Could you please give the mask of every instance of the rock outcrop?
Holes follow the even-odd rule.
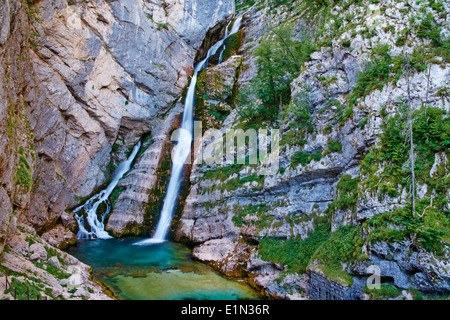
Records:
[[[448,3],[437,1],[380,1],[371,4],[339,3],[333,8],[314,3],[260,0],[237,2],[244,16],[243,29],[228,43],[223,62],[217,65],[218,57],[212,58],[210,66],[199,74],[195,118],[202,121],[203,131],[253,128],[280,129],[279,170],[273,175],[261,175],[263,165],[193,163],[181,204],[175,239],[194,245],[193,255],[230,277],[244,277],[250,285],[261,288],[268,296],[289,299],[334,297],[341,298],[372,298],[380,296],[366,288],[370,266],[378,266],[383,283],[393,287],[389,294],[409,298],[419,294],[440,295],[450,293],[448,246],[450,198],[449,112]],[[107,183],[115,167],[141,138],[142,148],[131,171],[121,180],[111,198],[113,210],[107,221],[107,230],[117,236],[150,233],[156,223],[170,172],[171,136],[183,110],[182,97],[195,63],[204,57],[209,46],[222,36],[235,10],[235,1],[167,0],[156,3],[142,0],[101,1],[97,0],[26,1],[10,0],[0,3],[0,100],[0,249],[3,255],[2,267],[21,273],[21,262],[40,274],[49,297],[73,298],[63,285],[68,284],[69,265],[81,266],[83,279],[90,285],[75,296],[89,298],[103,297],[100,289],[88,281],[88,268],[49,246],[62,247],[73,240],[77,225],[70,211]],[[291,78],[288,102],[281,98],[277,120],[250,122],[247,112],[255,114],[264,103],[261,89],[266,79],[255,84],[262,64],[255,49],[279,38],[302,47],[310,39],[311,49],[295,71],[287,72],[280,81]],[[411,213],[411,159],[409,155],[408,116],[414,119],[416,148],[412,158],[417,161],[416,210]],[[277,26],[292,28],[290,40],[275,32]],[[255,109],[248,110],[239,102],[247,93]],[[59,281],[39,269],[46,268],[65,278]],[[308,250],[293,253],[287,249],[305,245]],[[304,254],[298,262],[290,259]]]
[[[4,185],[9,185],[9,203],[16,202],[19,220],[29,223],[40,233],[51,229],[65,210],[73,208],[107,181],[112,172],[111,167],[125,157],[127,149],[134,144],[145,134],[162,131],[159,127],[168,127],[163,118],[173,119],[179,110],[172,108],[178,101],[192,71],[195,56],[208,30],[230,17],[234,11],[234,1],[221,1],[215,5],[202,1],[165,1],[163,5],[141,1],[62,1],[57,3],[43,0],[38,3],[28,2],[8,1],[2,5],[1,43],[2,47],[2,73],[7,80],[2,86],[3,141],[2,154],[6,155],[1,162],[4,168],[8,162],[10,170],[2,170]],[[11,210],[5,205],[3,219],[8,222]],[[26,186],[13,192],[12,186],[21,184]],[[24,168],[18,163],[21,158]]]
[[[200,1],[194,0],[151,2],[139,0],[107,1],[92,0],[32,1],[7,0],[0,4],[0,149],[0,253],[14,234],[18,223],[23,223],[31,227],[50,244],[61,248],[73,241],[77,226],[71,211],[108,182],[117,164],[125,159],[130,149],[140,139],[147,138],[132,176],[121,182],[121,194],[116,193],[115,206],[109,228],[115,234],[141,233],[146,207],[152,199],[149,190],[160,187],[161,179],[157,173],[170,151],[170,130],[175,126],[181,107],[180,98],[192,72],[196,56],[207,34],[218,37],[234,13],[235,7],[234,1]]]
[[[258,166],[237,166],[194,164],[190,178],[191,186],[175,238],[197,245],[193,253],[198,259],[208,262],[221,272],[233,276],[237,260],[240,268],[271,296],[295,299],[309,297],[311,290],[309,272],[318,272],[331,281],[343,282],[341,298],[371,298],[362,291],[372,273],[366,271],[370,265],[380,266],[382,280],[400,290],[416,290],[430,294],[448,293],[449,277],[446,254],[442,252],[437,255],[431,251],[411,244],[406,231],[402,241],[378,242],[374,246],[368,239],[372,231],[370,223],[377,225],[379,216],[410,204],[410,184],[397,184],[394,196],[379,191],[382,172],[388,164],[377,164],[376,182],[368,188],[366,181],[376,178],[367,176],[367,154],[379,147],[380,138],[385,132],[388,119],[400,115],[406,103],[418,115],[423,105],[449,112],[449,98],[441,96],[448,86],[450,68],[448,58],[440,57],[417,64],[408,74],[400,57],[415,59],[424,46],[430,46],[430,40],[417,32],[420,19],[430,19],[441,28],[441,37],[448,37],[448,29],[443,19],[448,9],[447,4],[438,10],[421,9],[419,4],[384,1],[365,10],[356,5],[332,8],[326,22],[307,18],[308,10],[300,1],[288,6],[272,4],[261,1],[246,12],[243,24],[243,40],[236,57],[205,70],[205,83],[211,84],[200,93],[205,97],[198,114],[205,114],[212,106],[231,105],[225,117],[204,117],[205,130],[215,126],[224,133],[227,129],[239,128],[245,120],[238,111],[241,107],[238,100],[222,97],[229,73],[224,71],[239,55],[243,59],[235,80],[234,96],[251,83],[258,71],[258,61],[254,53],[261,40],[270,38],[268,25],[275,27],[285,21],[294,22],[294,38],[304,39],[305,34],[313,35],[317,49],[302,66],[297,78],[291,82],[291,103],[306,102],[311,113],[312,132],[304,132],[301,138],[297,120],[286,108],[279,118],[281,133],[279,171],[276,175],[260,176]],[[348,263],[342,260],[342,270],[353,278],[353,285],[347,284],[320,269],[325,265],[313,259],[306,273],[294,273],[284,266],[272,261],[261,262],[258,242],[265,238],[283,239],[295,241],[306,240],[323,221],[328,221],[332,233],[347,225],[360,231],[361,237],[359,249],[365,257],[362,262]],[[379,64],[383,57],[390,62],[390,77],[376,89],[352,99],[360,89],[362,76],[374,62]],[[418,12],[427,12],[417,16],[407,46],[403,45],[402,23],[408,23],[408,15],[399,14],[411,6]],[[448,180],[448,171],[441,162],[448,150],[443,153],[432,154],[429,177],[441,165],[441,176]],[[440,191],[431,191],[430,186],[419,186],[418,196],[429,208],[434,205],[426,200],[437,196]],[[214,75],[224,74],[224,85],[214,83]],[[245,243],[245,254],[240,255],[241,250],[233,249],[237,243]],[[403,230],[404,226],[388,225],[388,230]],[[434,269],[432,280],[425,270]],[[448,190],[438,197],[449,197]],[[423,255],[422,263],[417,263],[417,257]],[[297,162],[293,160],[296,156],[305,158]],[[449,213],[446,204],[440,210]],[[298,280],[286,281],[287,275]],[[442,238],[441,243],[446,248],[446,240]],[[383,48],[389,48],[387,53],[382,53]],[[352,243],[358,243],[356,235]],[[285,292],[296,292],[292,296]]]
[[[3,253],[0,265],[2,272],[0,284],[0,295],[1,299],[32,300],[68,299],[75,300],[112,300],[111,296],[99,285],[91,280],[91,268],[72,256],[54,247],[39,237],[32,228],[26,225],[19,225],[14,236],[10,240],[7,251]]]

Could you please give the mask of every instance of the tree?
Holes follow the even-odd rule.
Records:
[[[261,120],[265,120],[274,121],[277,117],[281,106],[289,102],[291,98],[291,93],[290,86],[293,79],[298,76],[301,67],[304,62],[310,59],[310,55],[315,49],[310,38],[306,36],[300,41],[293,40],[293,25],[287,23],[275,28],[268,27],[269,32],[267,37],[261,41],[259,47],[255,49],[254,53],[257,57],[258,72],[252,83],[256,97],[261,100],[262,104],[258,108],[258,112]]]
[[[415,183],[416,185],[415,178],[415,168],[414,149],[413,130],[412,109],[411,105],[410,84],[410,76],[411,66],[408,54],[407,55],[405,48],[406,42],[405,40],[405,44],[403,48],[403,53],[404,61],[406,62],[404,68],[406,72],[407,86],[407,97],[408,107],[409,115],[408,113],[409,127],[410,153],[411,173],[411,183],[412,205],[412,212],[413,218],[416,214]]]

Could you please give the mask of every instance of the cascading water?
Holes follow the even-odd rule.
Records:
[[[85,204],[79,207],[74,210],[76,220],[78,221],[79,229],[77,235],[77,239],[108,239],[112,238],[104,228],[104,222],[105,218],[109,213],[111,209],[111,205],[108,199],[112,192],[113,192],[119,181],[130,168],[132,163],[136,156],[141,146],[141,141],[139,141],[133,149],[128,159],[120,163],[114,173],[113,179],[106,188],[99,193],[90,198]],[[106,210],[102,214],[100,220],[97,213],[98,208],[103,202],[106,206]],[[86,214],[86,218],[78,212],[83,208]],[[92,231],[88,231],[85,226],[85,218],[91,230]]]
[[[218,62],[220,65],[223,61],[223,55],[226,49],[226,47],[225,42],[228,37],[238,32],[242,21],[242,17],[238,17],[232,27],[232,30],[229,32],[228,30],[230,23],[227,27],[225,31],[225,36],[223,42],[222,41],[223,46],[219,56]]]
[[[240,26],[242,21],[242,17],[238,17],[235,21],[229,35],[227,30],[224,38],[213,45],[208,51],[206,58],[197,64],[194,69],[194,73],[186,96],[182,124],[179,130],[179,135],[178,142],[174,149],[172,160],[172,170],[166,195],[158,224],[153,238],[141,241],[135,244],[142,245],[165,242],[169,230],[176,201],[182,179],[182,172],[185,162],[191,151],[193,124],[193,115],[195,92],[198,77],[198,73],[208,65],[209,58],[217,53],[220,47],[221,48],[228,37],[239,31]],[[221,55],[224,53],[222,49]]]

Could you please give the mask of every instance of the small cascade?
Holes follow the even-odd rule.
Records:
[[[119,164],[114,173],[112,180],[106,188],[99,193],[90,198],[85,204],[77,208],[73,211],[79,226],[79,230],[77,234],[77,239],[108,239],[112,238],[104,228],[104,220],[111,210],[111,205],[108,199],[122,177],[129,171],[132,164],[141,147],[141,140],[135,146],[127,159]],[[106,205],[106,210],[101,215],[99,220],[98,209],[101,204]],[[92,231],[88,231],[85,226],[86,221]],[[79,213],[82,208],[86,214],[85,216]]]
[[[227,38],[239,31],[240,26],[242,21],[242,17],[238,17],[235,21],[229,34],[226,32],[226,37],[213,45],[208,51],[206,58],[200,62],[195,66],[193,75],[186,96],[182,122],[179,132],[178,142],[174,149],[172,160],[172,169],[168,187],[163,207],[155,233],[152,238],[138,242],[137,245],[144,245],[165,242],[170,226],[174,209],[177,202],[177,198],[182,180],[182,171],[187,158],[190,154],[193,137],[192,135],[193,129],[193,116],[195,95],[198,73],[208,66],[208,62],[210,57],[216,54],[218,50],[222,47]]]
[[[223,44],[222,49],[221,49],[218,61],[218,64],[221,64],[223,61],[223,55],[226,49],[226,44]],[[230,22],[227,26],[225,30],[225,34],[224,39],[227,39],[229,35],[229,30],[228,32],[229,27],[232,22],[230,20]]]

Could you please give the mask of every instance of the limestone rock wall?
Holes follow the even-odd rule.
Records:
[[[61,214],[75,207],[108,181],[116,164],[125,158],[127,152],[143,135],[169,134],[163,129],[171,127],[179,108],[174,108],[188,82],[193,67],[195,56],[209,30],[234,14],[234,1],[161,1],[155,2],[127,0],[121,1],[27,1],[9,0],[3,2],[0,20],[1,38],[0,65],[3,82],[0,89],[1,105],[1,157],[0,162],[2,185],[0,192],[2,203],[2,234],[7,233],[8,226],[18,219],[31,225],[40,233],[48,231],[56,224],[62,224]],[[146,189],[152,189],[152,183],[146,180]]]
[[[376,5],[362,6],[357,5],[339,6],[331,10],[322,33],[314,33],[320,26],[316,18],[305,19],[307,9],[300,0],[290,5],[272,5],[267,1],[260,1],[246,11],[243,23],[243,38],[236,56],[243,57],[237,79],[234,79],[235,93],[250,83],[257,73],[258,67],[254,50],[269,32],[267,26],[275,27],[288,21],[294,25],[294,38],[302,39],[305,34],[314,34],[318,49],[302,67],[297,78],[291,84],[292,101],[297,101],[307,96],[307,103],[311,108],[313,132],[305,134],[303,143],[296,143],[298,128],[289,124],[295,119],[281,115],[277,127],[281,130],[280,170],[276,175],[260,176],[258,166],[228,167],[203,163],[194,165],[191,174],[191,187],[175,238],[198,246],[195,251],[199,258],[210,263],[222,272],[234,275],[236,260],[270,295],[288,298],[309,297],[312,278],[304,281],[292,280],[292,286],[299,295],[286,295],[288,283],[282,280],[280,268],[274,263],[262,263],[265,268],[253,268],[252,264],[258,260],[258,241],[266,237],[282,239],[307,239],[318,221],[329,220],[332,232],[343,226],[359,226],[373,217],[406,205],[409,200],[409,186],[398,186],[398,196],[390,197],[361,187],[355,196],[357,200],[354,208],[339,208],[334,205],[340,196],[338,185],[342,178],[367,179],[361,172],[362,159],[380,140],[386,119],[399,113],[401,102],[409,100],[412,110],[419,110],[423,104],[448,111],[450,106],[448,98],[442,96],[449,84],[449,58],[438,57],[421,68],[417,65],[408,78],[405,70],[400,70],[380,87],[361,97],[354,106],[349,107],[349,99],[358,82],[358,76],[366,71],[374,56],[373,49],[380,45],[388,45],[390,57],[415,57],[420,48],[430,48],[430,42],[417,34],[417,27],[408,16],[416,16],[415,24],[428,13],[441,28],[441,37],[448,37],[448,25],[445,21],[447,5],[438,10],[428,9],[417,3],[384,1]],[[371,263],[386,266],[383,272],[388,280],[396,279],[395,286],[404,289],[409,287],[430,292],[441,292],[448,286],[449,272],[438,273],[438,285],[432,285],[430,279],[421,271],[428,267],[422,266],[412,271],[410,263],[403,264],[400,251],[422,252],[436,266],[449,263],[445,254],[438,258],[407,243],[400,242],[394,245],[398,250],[389,257],[365,242],[361,250],[370,257],[366,261],[353,267],[343,264],[342,268],[353,275],[355,284],[352,297],[361,297],[361,291],[369,275],[364,269]],[[209,99],[203,96],[202,115],[224,104],[226,100],[219,97],[223,90],[222,86],[213,84],[214,75],[221,76],[228,84],[231,72],[227,72],[225,66],[230,67],[233,60],[227,60],[220,66],[212,66],[204,72],[205,84],[209,79],[211,92],[202,91]],[[226,103],[231,106],[226,117],[205,117],[206,129],[219,127],[223,134],[228,129],[238,128],[244,120],[239,114],[239,100],[227,99]],[[291,161],[298,151],[310,154],[321,151],[321,160],[313,160],[304,165]],[[242,260],[231,248],[243,241],[253,253]],[[411,31],[406,45],[402,45],[402,31],[407,23]],[[420,198],[430,196],[430,188],[419,186]],[[443,155],[436,154],[434,168],[442,164]],[[329,147],[332,142],[340,146],[333,150]],[[311,296],[323,296],[311,291]],[[448,178],[446,168],[442,173]]]

